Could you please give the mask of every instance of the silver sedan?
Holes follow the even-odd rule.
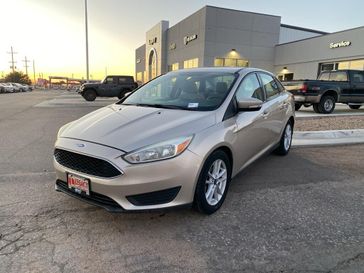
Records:
[[[157,78],[142,86],[116,103],[95,111],[62,127],[59,131],[55,145],[54,162],[57,177],[56,189],[76,198],[112,211],[161,209],[171,207],[192,205],[203,213],[210,214],[218,210],[224,201],[232,178],[258,158],[269,151],[285,156],[290,149],[294,122],[294,102],[292,97],[271,73],[253,68],[200,68],[170,72]]]

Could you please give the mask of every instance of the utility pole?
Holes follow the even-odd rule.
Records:
[[[33,76],[34,86],[36,83],[36,77],[35,66],[35,62],[33,58]]]
[[[86,77],[88,83],[89,81],[89,60],[88,43],[88,21],[87,4],[87,0],[85,0],[85,24],[86,42]]]
[[[28,62],[31,62],[27,59],[26,55],[23,61],[22,59],[23,63],[24,61],[24,66],[26,71],[26,75],[28,75],[28,67],[30,67],[28,64]]]
[[[9,52],[7,52],[7,54],[11,54],[11,60],[12,61],[8,62],[12,64],[10,68],[12,69],[12,72],[15,72],[15,67],[16,69],[15,65],[16,61],[14,61],[14,54],[16,54],[18,53],[13,51],[13,47],[11,45],[11,51]]]

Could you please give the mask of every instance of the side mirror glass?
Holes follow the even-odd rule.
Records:
[[[255,98],[242,98],[244,99],[237,100],[238,110],[241,111],[256,111],[260,110],[263,104],[263,101],[260,100]]]

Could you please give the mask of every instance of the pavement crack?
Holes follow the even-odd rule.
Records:
[[[355,256],[339,262],[335,267],[326,272],[327,273],[332,273],[336,272],[336,271],[344,268],[350,264],[351,263],[356,262],[362,260],[364,260],[364,253],[360,253],[356,255]]]

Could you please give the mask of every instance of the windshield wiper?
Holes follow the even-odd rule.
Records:
[[[143,107],[152,107],[157,108],[172,109],[176,109],[189,110],[188,108],[181,106],[172,105],[156,104],[137,103],[135,104],[123,104],[126,105],[133,105]]]

